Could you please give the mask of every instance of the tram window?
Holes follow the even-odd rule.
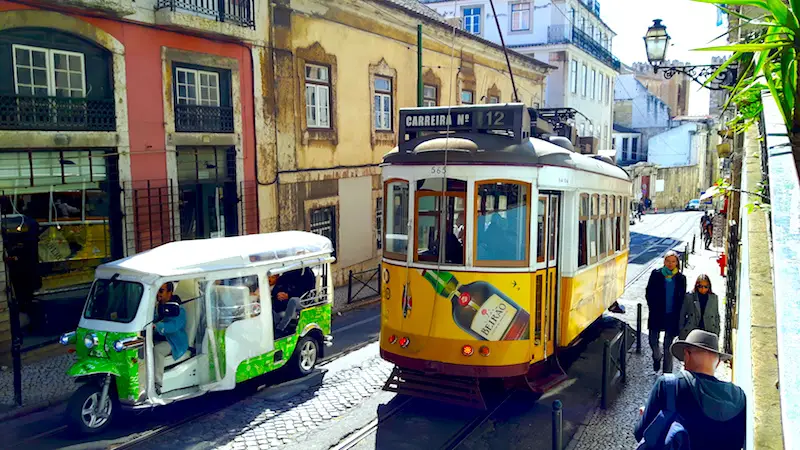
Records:
[[[588,265],[588,247],[587,242],[588,222],[590,214],[590,200],[588,194],[581,194],[580,198],[579,213],[578,242],[578,266],[581,267]]]
[[[538,200],[537,211],[537,262],[544,262],[545,258],[546,230],[545,216],[547,211],[547,197],[541,195]]]
[[[589,221],[589,259],[592,264],[596,262],[598,257],[598,231],[599,209],[599,195],[596,194],[591,196],[591,217]]]
[[[384,198],[386,199],[385,206],[384,231],[385,229],[384,250],[384,255],[388,258],[405,260],[407,254],[408,242],[409,186],[408,181],[387,181],[385,189]]]
[[[439,262],[442,253],[442,262],[446,264],[464,265],[464,241],[466,182],[461,180],[448,179],[445,186],[441,177],[422,180],[417,182],[416,248],[415,261],[432,262]],[[442,231],[447,234],[443,239],[439,239]],[[440,225],[440,219],[444,215],[445,223]],[[442,241],[444,246],[440,253],[440,246]]]
[[[607,243],[606,224],[608,211],[607,206],[608,195],[602,195],[600,198],[598,225],[599,243],[598,247],[599,249],[598,254],[599,258],[606,256],[608,251]]]
[[[556,244],[558,237],[558,230],[559,208],[560,198],[556,196],[551,196],[551,200],[549,217],[548,242],[549,249],[548,250],[548,260],[552,261],[556,259]]]
[[[528,200],[531,186],[523,183],[501,182],[478,183],[476,190],[476,265],[497,265],[501,261],[503,265],[524,266],[528,263],[529,209]]]

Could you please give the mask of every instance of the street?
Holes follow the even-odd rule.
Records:
[[[289,450],[356,449],[455,448],[480,449],[513,448],[525,443],[525,448],[549,448],[550,436],[551,403],[558,398],[564,405],[564,444],[568,443],[596,409],[599,384],[599,369],[602,339],[615,329],[616,319],[601,320],[583,341],[580,355],[572,356],[567,372],[568,379],[540,398],[528,393],[516,393],[498,399],[488,411],[475,411],[427,400],[411,399],[380,390],[393,367],[378,356],[380,305],[374,302],[333,317],[334,345],[326,350],[326,359],[315,373],[300,380],[289,380],[281,371],[241,385],[233,392],[214,394],[143,412],[119,416],[109,432],[89,439],[75,440],[66,434],[61,416],[63,405],[0,424],[4,448],[32,447],[37,449],[152,448],[222,449],[281,448]],[[676,212],[668,214],[647,214],[631,228],[631,243],[625,295],[618,301],[627,311],[623,314],[606,314],[625,321],[635,329],[636,304],[644,301],[643,293],[648,273],[660,263],[661,256],[669,249],[683,251],[698,231],[700,212]],[[630,383],[624,389],[636,389],[639,402],[643,402],[650,386],[631,387]],[[583,431],[580,440],[592,439]]]

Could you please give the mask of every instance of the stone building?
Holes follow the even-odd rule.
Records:
[[[277,1],[273,11],[274,50],[268,63],[272,78],[263,82],[275,85],[268,100],[266,117],[274,114],[276,133],[266,135],[271,141],[259,156],[259,179],[268,181],[259,186],[260,217],[266,229],[303,229],[323,234],[334,240],[337,258],[334,275],[336,285],[346,282],[348,272],[374,268],[378,264],[382,240],[383,190],[380,179],[379,161],[397,144],[398,108],[417,106],[417,23],[423,26],[424,102],[425,106],[513,102],[513,91],[501,46],[461,30],[454,30],[437,12],[414,0],[329,1],[311,0],[304,2]],[[520,101],[528,105],[540,105],[544,97],[544,79],[551,66],[509,50],[509,55]]]
[[[664,101],[669,108],[672,114],[676,116],[684,116],[689,114],[689,100],[692,80],[688,76],[679,73],[668,79],[664,77],[664,72],[654,73],[653,66],[648,63],[636,62],[631,67],[632,72],[637,80],[648,90],[654,95]],[[674,61],[665,61],[662,65],[669,66],[682,66],[687,64],[676,60]]]
[[[75,329],[97,265],[174,240],[258,232],[256,189],[256,137],[266,134],[263,103],[261,66],[269,40],[267,0],[229,0],[208,3],[197,0],[73,0],[30,2],[0,1],[0,94],[0,212],[8,264],[0,288],[0,357],[7,356],[12,339],[23,352],[46,347],[62,332]]]
[[[670,128],[672,111],[663,100],[648,90],[646,86],[639,81],[633,73],[618,75],[614,93],[614,124],[620,126],[638,131],[642,134],[639,155],[648,155],[649,138]]]

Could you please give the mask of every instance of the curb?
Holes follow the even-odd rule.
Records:
[[[13,409],[11,411],[4,413],[0,413],[0,421],[12,420],[51,408],[66,403],[72,394],[72,391],[68,394],[60,395],[52,399],[39,402],[31,405],[27,405]]]
[[[381,296],[375,295],[375,296],[362,300],[357,301],[352,303],[343,305],[340,309],[333,309],[331,314],[337,314],[347,312],[377,303],[379,303],[381,299]]]

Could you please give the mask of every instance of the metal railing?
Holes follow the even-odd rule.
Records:
[[[553,25],[548,27],[548,37],[547,44],[565,44],[572,43],[607,65],[618,71],[621,70],[621,62],[608,50],[590,36],[573,25],[568,24],[562,25]]]
[[[572,40],[572,31],[573,27],[570,23],[570,25],[552,25],[548,27],[548,43],[551,44],[570,43]]]
[[[732,354],[733,350],[733,330],[735,327],[735,320],[738,285],[737,287],[738,269],[739,231],[737,222],[733,222],[730,227],[728,239],[727,257],[726,280],[725,317],[724,349],[726,353]]]
[[[115,103],[113,99],[89,99],[85,98],[30,96],[11,95],[0,95],[0,129],[7,130],[42,130],[65,131],[116,131]]]
[[[175,127],[177,132],[200,132],[223,133],[234,133],[234,127],[233,108],[231,107],[178,104],[175,107]]]
[[[347,303],[349,304],[354,301],[361,300],[365,300],[380,295],[381,290],[380,263],[376,268],[358,272],[349,271],[348,278],[348,290]],[[358,289],[354,294],[353,291],[354,284]],[[364,295],[358,296],[364,292]],[[373,286],[377,284],[377,288]]]
[[[226,22],[249,28],[255,28],[255,4],[254,0],[158,0],[155,10],[166,9],[173,11],[179,10],[211,18],[219,22]]]

